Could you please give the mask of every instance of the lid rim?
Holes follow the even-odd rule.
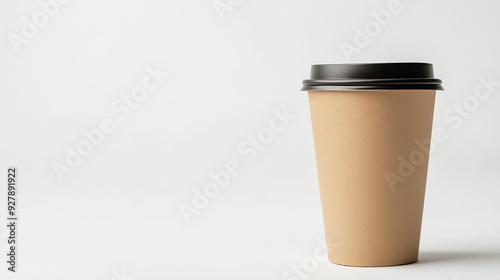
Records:
[[[414,79],[408,78],[403,79],[351,79],[353,80],[345,79],[324,79],[320,80],[312,79],[303,80],[303,84],[318,84],[318,85],[322,84],[327,85],[331,84],[333,85],[348,84],[352,85],[363,84],[379,84],[386,83],[390,84],[397,83],[401,84],[408,83],[415,83],[436,84],[440,84],[443,82],[439,79],[431,78]]]

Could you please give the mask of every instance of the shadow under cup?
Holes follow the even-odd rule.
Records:
[[[434,79],[432,65],[424,63],[381,63],[377,64],[340,64],[312,65],[311,79],[305,80],[303,90],[308,91],[319,184],[329,260],[337,264],[352,266],[388,266],[417,262],[427,171],[436,90],[442,89],[440,80]]]

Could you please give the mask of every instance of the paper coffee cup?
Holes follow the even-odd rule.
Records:
[[[304,81],[302,90],[308,91],[316,159],[329,261],[338,264],[352,266],[388,266],[417,262],[430,144],[435,96],[436,90],[442,90],[441,81],[434,78],[432,65],[424,63],[380,63],[376,64],[343,64],[313,65],[311,69],[311,79]]]

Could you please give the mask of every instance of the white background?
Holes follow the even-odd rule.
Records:
[[[0,197],[0,279],[285,279],[370,279],[500,279],[500,163],[500,87],[497,83],[489,97],[474,104],[474,93],[482,77],[500,81],[499,1],[400,1],[400,11],[349,59],[339,48],[343,42],[355,46],[356,27],[362,29],[374,19],[371,13],[386,9],[389,1],[228,1],[232,9],[218,15],[212,0],[168,1],[91,1],[73,0],[63,6],[18,47],[10,41],[14,35],[23,36],[24,17],[31,21],[44,10],[37,1],[5,1],[0,1],[0,160],[3,176]],[[343,63],[348,62],[420,61],[432,63],[446,90],[437,94],[434,127],[445,131],[447,140],[436,145],[430,160],[419,263],[388,268],[353,268],[334,265],[322,259],[301,278],[286,272],[314,258],[323,230],[307,97],[300,89],[302,80],[308,78],[311,63]],[[6,168],[12,165],[19,167],[18,274],[6,271]],[[212,181],[209,172],[222,170],[233,159],[240,164],[241,172],[187,224],[178,207],[183,203],[191,206],[195,191]],[[65,173],[60,183],[53,168],[54,162],[65,163],[66,149],[86,140],[81,131],[95,129],[103,118],[111,118],[114,128],[71,173]],[[111,104],[140,84],[149,66],[171,74],[124,118],[112,111]],[[251,161],[238,151],[238,145],[265,129],[277,111],[284,109],[295,117]],[[460,122],[447,120],[442,115],[467,100],[474,106]]]

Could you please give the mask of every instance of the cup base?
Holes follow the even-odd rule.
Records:
[[[418,258],[413,260],[407,261],[397,262],[393,263],[371,264],[360,264],[346,263],[339,261],[334,261],[330,259],[328,260],[332,263],[338,265],[350,267],[382,267],[397,266],[410,264],[414,263],[418,261]]]

